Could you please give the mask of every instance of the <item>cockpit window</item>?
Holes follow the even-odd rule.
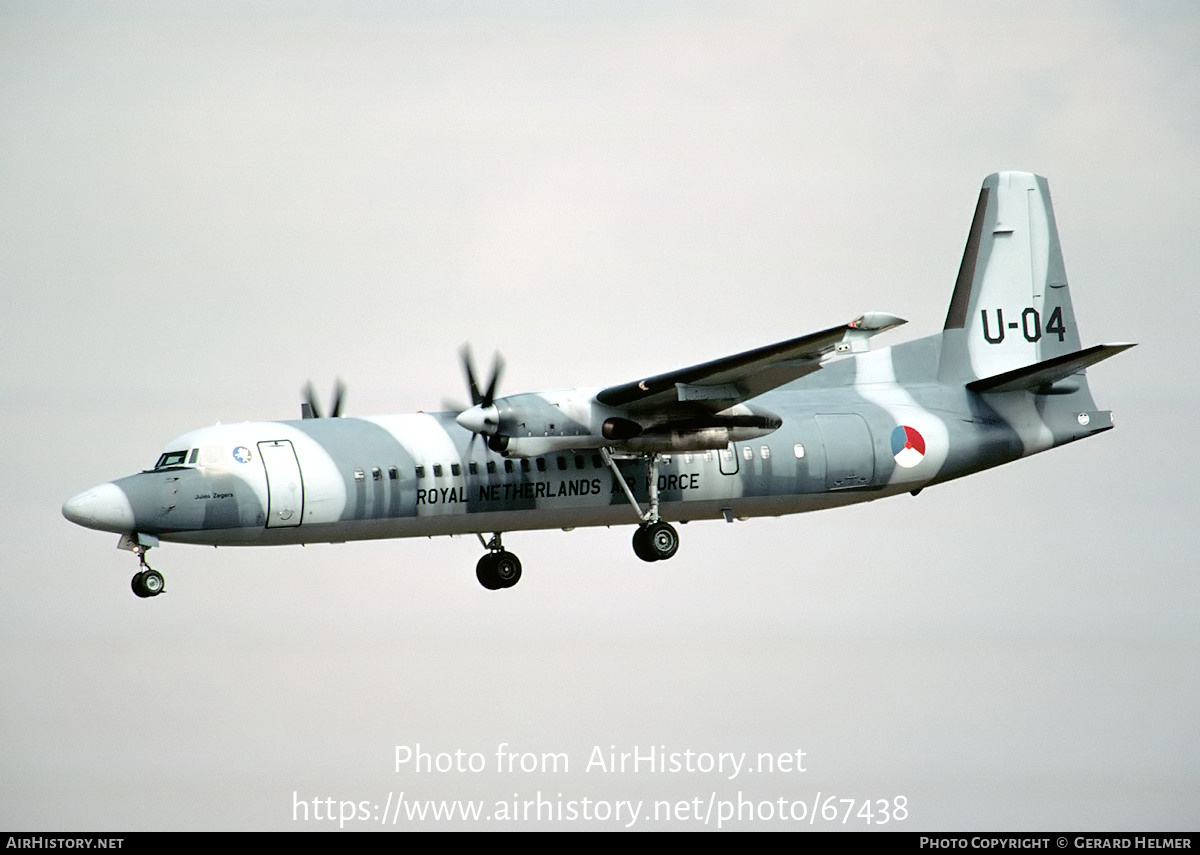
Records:
[[[181,466],[185,464],[188,453],[187,450],[164,452],[160,457],[154,468],[156,470]]]

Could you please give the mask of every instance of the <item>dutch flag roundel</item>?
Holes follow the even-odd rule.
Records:
[[[908,426],[898,426],[893,431],[890,438],[892,451],[897,464],[904,468],[911,468],[919,464],[925,455],[925,442],[923,437],[915,428]]]

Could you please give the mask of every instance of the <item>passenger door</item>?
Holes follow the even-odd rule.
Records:
[[[266,472],[268,492],[268,507],[266,528],[298,526],[302,523],[304,505],[303,481],[298,460],[291,442],[286,440],[258,443],[258,448]]]

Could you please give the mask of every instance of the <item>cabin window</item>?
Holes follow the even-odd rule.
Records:
[[[522,471],[527,473],[531,470],[531,465],[529,459],[523,458],[520,462],[520,467]]]
[[[743,456],[745,460],[750,461],[753,459],[753,450],[748,446],[743,446]]]
[[[794,456],[798,459],[804,459],[805,453],[804,446],[800,443],[796,443],[794,446]]]
[[[547,463],[545,458],[540,457],[536,459],[537,469],[540,472],[545,472],[547,468]]]
[[[763,445],[760,449],[760,455],[763,460],[766,460],[770,459],[771,453],[769,446]]]
[[[495,474],[496,470],[496,465],[495,461],[488,461],[486,467],[488,474]]]
[[[603,464],[602,457],[598,454],[592,454],[592,464],[594,468],[600,468]]]
[[[398,480],[398,468],[395,466],[389,466],[388,469],[389,480]]]
[[[461,476],[461,465],[458,463],[451,463],[451,471],[452,475],[457,476]]]
[[[443,474],[443,468],[441,464],[434,464],[433,469],[433,473],[434,477],[441,477]]]
[[[469,474],[473,475],[478,474],[478,466],[476,462],[472,461],[473,462],[469,462],[468,467]]]
[[[693,462],[693,455],[690,453],[685,453],[683,456],[683,460],[685,464],[689,464]]]
[[[566,470],[568,466],[566,458],[562,456],[558,456],[556,459],[557,466],[559,470]]]
[[[585,460],[583,456],[578,454],[574,456],[574,462],[575,468],[581,470],[585,468]]]
[[[505,472],[511,474],[514,470],[514,462],[510,459],[506,459],[504,462],[504,466]]]
[[[372,474],[373,480],[378,481],[382,481],[382,470],[378,467],[374,467],[372,470]]]
[[[425,477],[425,467],[422,465],[417,465],[415,468],[415,472],[416,478],[420,479]]]
[[[360,468],[355,468],[353,474],[355,481],[361,482],[365,480],[365,475],[364,470]]]

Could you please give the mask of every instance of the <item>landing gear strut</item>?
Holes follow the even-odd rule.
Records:
[[[131,581],[132,592],[140,598],[149,598],[157,596],[165,590],[165,581],[163,576],[157,571],[151,568],[146,559],[146,552],[150,550],[148,546],[139,545],[133,550],[138,554],[141,568],[139,572],[134,575]]]
[[[658,471],[659,456],[656,452],[644,455],[647,468],[649,503],[648,509],[644,512],[608,449],[600,448],[601,456],[610,468],[641,522],[633,536],[633,548],[636,555],[644,561],[650,562],[669,559],[675,555],[679,546],[679,535],[673,527],[659,518]]]
[[[476,570],[477,578],[481,585],[490,590],[509,588],[515,585],[521,578],[521,563],[516,555],[503,549],[500,532],[495,532],[490,540],[484,541],[482,535],[477,535],[488,552],[479,559]]]

